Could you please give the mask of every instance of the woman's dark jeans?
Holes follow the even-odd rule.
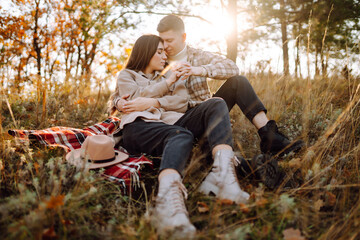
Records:
[[[124,148],[131,154],[145,153],[155,157],[162,156],[160,167],[160,171],[167,168],[176,169],[181,175],[185,167],[186,161],[189,159],[195,139],[200,139],[204,136],[209,146],[209,150],[212,150],[216,145],[225,144],[233,146],[231,126],[227,107],[225,102],[219,98],[212,98],[189,110],[173,125],[169,125],[161,122],[148,122],[138,119],[132,123],[125,125],[123,131],[123,136]]]

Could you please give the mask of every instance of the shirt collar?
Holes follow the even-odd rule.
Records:
[[[183,49],[177,54],[176,55],[171,57],[169,55],[169,60],[172,61],[177,61],[182,59],[185,58],[186,54],[187,56],[187,50],[186,52],[187,46],[186,42],[185,45]]]
[[[142,71],[140,70],[138,73],[142,76],[148,79],[153,80],[157,78],[161,73],[162,72],[157,71],[156,70],[154,74],[146,74]]]

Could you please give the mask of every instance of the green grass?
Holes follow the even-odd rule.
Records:
[[[269,118],[276,120],[281,127],[281,131],[292,139],[303,138],[308,146],[297,154],[292,154],[281,159],[279,164],[291,179],[296,171],[303,184],[295,188],[270,191],[261,184],[245,179],[241,181],[242,187],[251,194],[251,201],[245,205],[229,204],[195,192],[204,174],[203,161],[200,150],[196,146],[184,181],[189,191],[187,206],[192,223],[197,227],[197,239],[283,239],[285,230],[291,228],[299,230],[302,236],[308,239],[360,239],[360,176],[359,172],[360,150],[360,90],[355,91],[360,84],[360,80],[354,78],[349,81],[340,76],[328,78],[317,78],[309,82],[305,79],[285,79],[275,75],[265,75],[255,74],[249,77],[256,91],[268,109]],[[36,113],[38,105],[34,97],[7,96],[14,118],[14,123],[4,97],[1,101],[0,169],[1,173],[0,188],[0,239],[38,239],[42,238],[75,239],[158,239],[155,231],[151,226],[146,212],[151,205],[156,187],[156,169],[152,172],[148,170],[142,179],[147,191],[140,188],[130,196],[122,196],[120,186],[102,179],[96,172],[83,173],[66,164],[63,149],[52,149],[19,141],[7,135],[7,130],[15,128],[30,129],[38,129],[53,126],[65,126],[81,128],[106,119],[106,102],[110,93],[105,91],[98,97],[97,92],[77,94],[75,89],[65,88],[48,96],[46,118],[42,123]],[[248,158],[260,153],[259,144],[260,140],[254,127],[236,106],[231,113],[236,150]],[[211,87],[215,89],[222,83],[211,81]]]

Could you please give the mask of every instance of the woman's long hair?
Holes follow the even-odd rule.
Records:
[[[159,43],[164,41],[158,36],[154,35],[144,35],[139,38],[136,41],[133,47],[132,51],[125,68],[128,69],[136,71],[143,71],[147,67],[150,62],[151,59],[157,51]]]
[[[144,71],[150,62],[151,59],[157,51],[159,43],[164,41],[158,36],[148,34],[150,35],[144,35],[138,38],[135,43],[133,47],[132,51],[125,67],[127,69],[138,71]],[[116,111],[113,101],[117,95],[118,97],[117,88],[114,93],[112,93],[108,102],[108,111],[112,116]]]

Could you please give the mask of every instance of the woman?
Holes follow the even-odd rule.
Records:
[[[128,99],[121,107],[123,114],[121,124],[124,146],[130,154],[145,153],[154,156],[162,156],[159,177],[159,188],[155,203],[152,221],[160,234],[164,234],[168,231],[175,237],[192,237],[196,231],[195,227],[190,223],[184,201],[186,197],[186,190],[182,183],[182,173],[192,150],[194,140],[205,136],[212,153],[214,161],[212,170],[201,185],[199,190],[207,194],[213,192],[219,198],[232,200],[238,203],[247,201],[249,195],[241,190],[235,174],[234,165],[235,158],[232,148],[232,136],[229,116],[225,102],[219,98],[210,99],[191,109],[187,109],[189,97],[180,73],[175,70],[163,76],[160,71],[164,70],[166,59],[163,42],[161,38],[155,35],[144,35],[136,41],[125,69],[119,73],[116,90],[112,97],[113,106],[117,108],[121,99]]]

